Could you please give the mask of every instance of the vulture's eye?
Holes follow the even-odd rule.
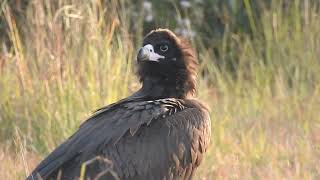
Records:
[[[165,44],[160,46],[160,50],[163,52],[165,52],[169,49],[168,45]]]

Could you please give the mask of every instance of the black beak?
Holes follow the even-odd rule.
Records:
[[[149,53],[148,49],[147,49],[143,47],[139,49],[137,57],[137,61],[142,61],[149,60]]]

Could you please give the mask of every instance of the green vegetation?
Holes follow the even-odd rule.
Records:
[[[223,24],[223,31],[215,30],[215,26],[208,16],[208,21],[201,20],[203,27],[199,28],[197,18],[201,10],[216,11],[215,5],[221,7],[221,13],[225,12],[223,1],[207,1],[212,4],[206,9],[200,9],[206,5],[183,9],[172,1],[166,2],[172,6],[170,13],[175,13],[177,17],[191,18],[192,22],[182,27],[194,31],[191,40],[198,53],[199,61],[198,91],[197,96],[208,104],[211,109],[212,125],[213,132],[211,146],[197,174],[197,179],[320,179],[320,12],[319,5],[308,0],[281,1],[270,0],[268,6],[261,6],[257,12],[256,1],[243,0],[241,7],[236,1],[226,1],[225,5],[233,10],[228,21]],[[6,24],[5,35],[8,39],[0,43],[0,179],[23,179],[41,159],[75,131],[78,127],[94,110],[124,97],[138,89],[140,85],[134,75],[134,69],[136,51],[143,37],[144,26],[153,27],[144,21],[144,11],[135,11],[142,4],[130,4],[131,1],[113,0],[104,3],[97,1],[60,0],[56,2],[35,0],[26,5],[22,19],[17,19],[12,10],[12,5],[6,1],[0,3],[0,24]],[[160,27],[178,28],[178,24],[168,20],[164,15],[168,8],[159,5],[154,24]]]

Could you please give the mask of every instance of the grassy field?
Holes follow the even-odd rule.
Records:
[[[210,148],[197,174],[195,179],[320,179],[320,10],[312,5],[306,5],[307,0],[303,1],[295,0],[291,8],[285,14],[274,0],[273,7],[263,12],[260,21],[261,27],[257,27],[251,20],[252,35],[247,35],[225,31],[218,48],[219,58],[211,46],[202,42],[201,38],[194,38],[192,42],[197,50],[200,63],[199,68],[197,97],[207,103],[211,107],[212,130],[212,140]],[[1,15],[8,25],[7,33],[10,40],[10,47],[1,42],[0,63],[0,179],[23,179],[39,161],[76,130],[79,126],[95,109],[123,98],[141,87],[134,75],[136,50],[143,37],[141,28],[133,32],[129,27],[141,25],[141,18],[133,23],[128,16],[125,8],[114,1],[110,1],[107,9],[98,1],[59,0],[56,4],[36,0],[29,4],[24,19],[24,26],[18,26],[7,3],[1,3]],[[236,62],[232,71],[229,67],[230,59]],[[249,8],[250,1],[243,0]],[[304,8],[300,9],[301,2]]]

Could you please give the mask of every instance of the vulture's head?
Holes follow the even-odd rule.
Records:
[[[158,29],[150,32],[144,39],[142,47],[139,49],[137,57],[138,69],[138,75],[140,79],[144,84],[149,82],[150,80],[156,82],[160,88],[166,89],[170,96],[180,98],[184,98],[190,95],[193,95],[195,91],[196,71],[197,60],[195,55],[190,45],[184,40],[176,36],[174,33],[167,29]]]

